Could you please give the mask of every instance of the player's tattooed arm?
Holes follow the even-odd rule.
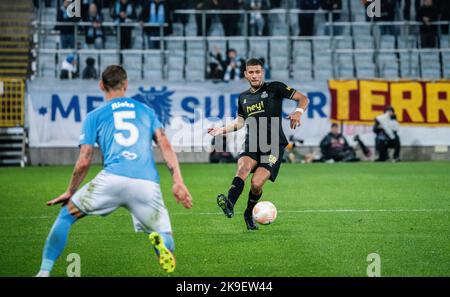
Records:
[[[172,188],[174,196],[177,202],[181,202],[185,208],[192,208],[192,197],[184,183],[176,154],[173,149],[171,145],[162,128],[155,130],[154,137],[153,138],[160,148],[162,156],[165,161],[168,168],[173,179],[173,188]]]
[[[245,123],[245,119],[243,117],[239,116],[238,116],[236,120],[232,122],[228,125],[224,127],[220,127],[210,128],[208,129],[208,133],[213,136],[216,136],[228,133],[237,131],[244,127]]]
[[[76,164],[68,187],[67,192],[73,195],[76,191],[84,179],[88,172],[92,161],[93,155],[93,145],[81,145],[79,157]]]
[[[92,160],[93,154],[93,145],[81,145],[79,157],[73,171],[72,176],[67,189],[64,193],[57,197],[47,202],[47,205],[51,206],[60,203],[64,205],[67,203],[76,191],[84,179],[87,174]]]

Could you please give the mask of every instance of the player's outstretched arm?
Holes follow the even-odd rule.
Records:
[[[93,145],[81,145],[79,157],[74,168],[70,182],[66,192],[62,194],[58,197],[54,199],[47,202],[49,206],[60,203],[66,204],[73,195],[75,193],[87,174],[92,161],[93,153]]]
[[[296,100],[298,103],[297,107],[295,112],[289,115],[288,117],[290,120],[290,125],[291,129],[295,129],[296,127],[300,126],[301,122],[301,116],[306,110],[309,103],[309,99],[303,94],[297,91],[296,91],[292,98],[290,99]]]
[[[177,157],[168,139],[162,128],[156,130],[154,135],[154,139],[160,148],[163,157],[172,176],[173,180],[173,184],[172,191],[177,203],[181,202],[185,208],[192,208],[192,197],[184,183],[178,161]]]
[[[210,128],[208,129],[208,133],[213,136],[216,136],[239,130],[244,127],[245,121],[244,117],[238,116],[237,119],[228,125],[224,127],[220,127]]]

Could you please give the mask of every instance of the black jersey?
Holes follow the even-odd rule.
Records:
[[[254,91],[250,89],[240,94],[238,105],[238,115],[246,119],[247,132],[246,135],[246,146],[248,150],[249,143],[258,144],[258,152],[262,146],[275,144],[274,137],[277,137],[278,145],[286,146],[288,143],[282,128],[282,102],[284,98],[291,99],[297,90],[289,87],[285,84],[281,82],[276,81],[274,82],[266,82],[258,89]],[[266,135],[267,139],[261,139]],[[272,131],[273,127],[277,131]],[[265,134],[264,130],[268,131]]]

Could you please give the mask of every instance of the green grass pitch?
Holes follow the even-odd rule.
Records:
[[[194,198],[194,209],[188,210],[176,204],[171,194],[171,183],[168,172],[163,165],[158,165],[164,197],[171,217],[176,245],[177,268],[173,276],[366,276],[368,254],[376,252],[381,256],[381,276],[450,276],[450,163],[445,162],[384,164],[367,163],[355,164],[313,164],[307,165],[283,164],[276,183],[269,183],[265,186],[262,200],[271,200],[278,208],[278,217],[274,225],[262,226],[258,232],[248,232],[241,216],[246,204],[249,181],[235,209],[236,213],[234,219],[227,219],[216,205],[216,195],[227,190],[235,172],[235,165],[183,164],[182,169],[186,182]],[[0,168],[0,276],[32,276],[38,271],[43,244],[60,207],[45,207],[45,201],[65,191],[73,166],[56,167]],[[130,215],[123,208],[106,217],[87,217],[74,224],[67,247],[55,266],[52,276],[65,276],[68,263],[66,259],[69,253],[78,253],[81,258],[81,276],[165,276],[156,261],[146,236],[134,232]],[[86,180],[92,179],[101,168],[93,166]]]

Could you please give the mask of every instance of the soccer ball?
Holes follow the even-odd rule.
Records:
[[[270,224],[274,222],[277,216],[277,210],[274,204],[268,201],[262,201],[257,203],[253,209],[252,216],[253,214],[253,219],[258,223],[264,225]]]

